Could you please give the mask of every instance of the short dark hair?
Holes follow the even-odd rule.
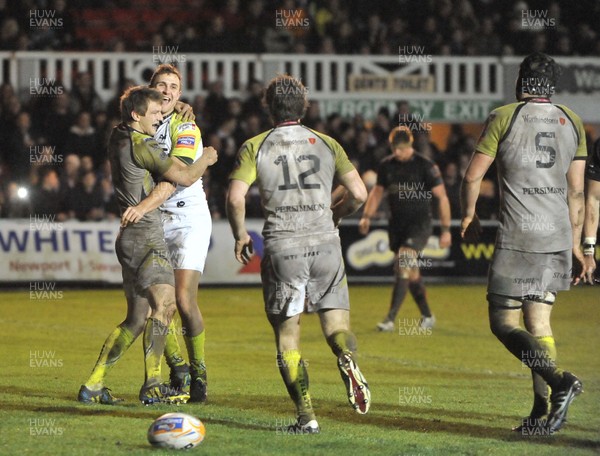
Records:
[[[279,123],[291,120],[298,120],[304,117],[309,104],[307,98],[307,90],[301,81],[289,75],[286,74],[277,76],[270,81],[264,93],[264,101],[274,122]]]
[[[523,93],[549,98],[554,94],[555,88],[562,70],[555,60],[546,54],[540,52],[536,52],[527,56],[520,64],[518,77],[516,85],[516,96],[518,100]]]
[[[404,126],[398,126],[393,129],[390,133],[388,138],[390,145],[394,148],[402,144],[407,144],[412,145],[414,139],[411,131],[408,127]]]
[[[155,87],[156,83],[156,79],[159,75],[166,74],[174,74],[178,77],[180,84],[180,90],[181,88],[181,74],[179,70],[174,65],[165,63],[158,66],[155,70],[151,77],[150,82],[150,87]]]
[[[128,123],[134,121],[134,120],[130,113],[135,112],[140,115],[145,115],[147,111],[149,102],[154,101],[160,103],[162,102],[163,96],[158,90],[144,86],[135,86],[126,90],[120,99],[121,118],[123,122]]]

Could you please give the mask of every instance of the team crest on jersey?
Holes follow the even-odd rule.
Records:
[[[162,150],[162,148],[159,143],[154,140],[154,138],[145,138],[144,141],[145,145],[153,152],[163,151]]]
[[[316,142],[316,138],[312,137],[308,138],[309,143],[312,145],[314,145]]]
[[[195,123],[191,122],[187,122],[189,123],[183,123],[177,127],[177,131],[180,132],[182,132],[188,130],[194,130],[196,127]]]
[[[195,137],[191,135],[182,135],[177,138],[177,141],[176,146],[180,148],[186,148],[193,149],[195,145]]]
[[[561,117],[560,116],[559,121],[561,125],[565,125],[566,120],[564,119],[566,118]]]

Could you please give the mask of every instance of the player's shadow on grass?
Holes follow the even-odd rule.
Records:
[[[446,433],[485,439],[492,438],[503,441],[519,441],[526,440],[534,443],[562,447],[572,447],[586,449],[600,449],[600,441],[574,437],[567,434],[569,428],[587,432],[596,432],[596,429],[570,425],[566,431],[562,431],[553,436],[524,436],[507,428],[489,426],[485,424],[465,423],[451,420],[455,417],[459,419],[475,419],[492,421],[498,419],[498,414],[469,413],[437,408],[428,408],[405,406],[401,409],[387,404],[378,405],[375,403],[368,415],[359,415],[352,411],[347,403],[336,400],[312,399],[318,417],[325,417],[337,421],[355,424],[370,425],[402,431]],[[216,399],[219,406],[230,406],[238,409],[251,411],[257,409],[265,411],[264,404],[268,404],[269,409],[274,415],[279,414],[290,416],[293,410],[287,397],[283,397],[279,400],[272,396],[247,396],[231,395],[221,396]],[[426,413],[433,417],[429,418],[413,416]],[[517,423],[519,419],[512,416],[505,416],[512,419]],[[381,412],[388,413],[383,416]],[[325,427],[322,432],[327,432]]]

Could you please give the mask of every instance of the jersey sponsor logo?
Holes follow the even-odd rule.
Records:
[[[308,138],[309,143],[312,145],[314,145],[316,142],[316,138],[312,137]]]
[[[272,141],[268,141],[268,145],[271,147],[290,147],[296,145],[301,145],[305,144],[310,140],[308,139],[296,139],[292,140],[288,140]]]
[[[195,123],[191,122],[187,122],[189,123],[183,123],[177,127],[177,132],[183,132],[187,130],[194,130],[196,127]]]
[[[565,195],[565,188],[551,187],[524,187],[523,190],[523,194],[528,195],[533,195],[538,194],[542,195],[549,194],[554,194]]]
[[[314,204],[304,204],[289,206],[279,206],[274,209],[276,213],[298,212],[309,211],[320,211],[325,210],[326,206],[325,204],[320,204],[316,203]]]
[[[554,124],[558,124],[558,119],[548,117],[544,117],[532,116],[528,114],[525,114],[521,116],[524,122],[527,123],[535,123]]]
[[[193,149],[195,145],[195,137],[190,135],[182,135],[177,138],[176,147],[183,148],[188,148]]]

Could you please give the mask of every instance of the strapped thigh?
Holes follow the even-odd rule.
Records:
[[[523,304],[523,299],[519,297],[515,297],[505,296],[493,293],[488,293],[486,297],[490,306],[496,308],[512,310],[518,310],[522,308]]]

